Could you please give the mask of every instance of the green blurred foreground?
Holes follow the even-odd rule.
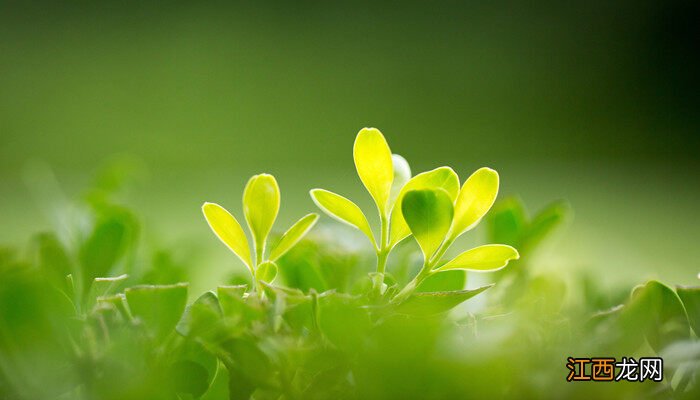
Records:
[[[556,202],[530,217],[517,197],[498,201],[485,220],[490,242],[507,244],[519,249],[521,258],[489,276],[496,285],[488,290],[461,290],[488,284],[481,274],[474,285],[463,270],[451,270],[423,282],[408,300],[398,305],[385,302],[385,294],[408,283],[422,266],[414,247],[401,243],[392,254],[394,262],[381,283],[376,281],[374,257],[352,248],[333,225],[318,229],[276,261],[280,271],[272,285],[261,278],[259,290],[254,290],[249,276],[236,276],[205,293],[188,293],[188,282],[198,269],[174,258],[167,249],[145,248],[138,216],[114,202],[115,183],[107,179],[98,182],[76,206],[61,234],[38,233],[26,248],[0,250],[0,397],[4,399],[207,399],[530,398],[697,398],[700,393],[700,341],[700,288],[671,288],[653,280],[630,291],[607,293],[592,276],[580,276],[572,282],[552,273],[533,275],[534,251],[569,214],[566,204]],[[661,354],[665,361],[663,382],[567,382],[566,357],[641,357]],[[464,293],[458,298],[438,293]]]

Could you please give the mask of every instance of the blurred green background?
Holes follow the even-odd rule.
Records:
[[[453,166],[463,179],[479,166],[490,166],[501,172],[501,194],[519,194],[533,211],[553,199],[569,199],[576,216],[542,256],[542,268],[591,270],[603,274],[605,282],[638,282],[654,276],[672,283],[692,283],[700,269],[695,252],[700,234],[700,172],[698,161],[700,122],[700,13],[697,1],[595,1],[569,2],[369,2],[338,4],[316,1],[231,4],[160,3],[142,2],[0,3],[0,244],[24,244],[32,232],[62,224],[52,213],[60,209],[61,197],[52,183],[52,173],[67,197],[79,196],[99,168],[112,160],[128,160],[138,178],[126,199],[145,219],[144,239],[199,259],[203,274],[227,270],[238,263],[212,235],[198,210],[203,201],[217,201],[239,215],[242,189],[248,176],[264,171],[276,175],[284,195],[279,229],[314,207],[306,192],[320,186],[361,200],[367,211],[370,203],[353,170],[351,147],[356,132],[365,125],[381,128],[393,150],[410,160],[414,173],[446,164]]]

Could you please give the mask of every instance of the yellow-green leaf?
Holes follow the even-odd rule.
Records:
[[[510,260],[515,260],[519,258],[519,254],[517,250],[511,246],[499,244],[491,244],[481,246],[465,251],[438,269],[439,270],[462,269],[476,271],[492,271],[500,269],[506,266]]]
[[[403,187],[411,178],[411,170],[409,165],[405,158],[397,154],[392,154],[392,159],[394,174],[394,178],[391,189],[390,195],[389,206],[393,205],[397,198]]]
[[[277,275],[278,271],[277,265],[273,262],[268,261],[262,263],[258,266],[255,274],[257,280],[265,282],[270,283],[274,280]]]
[[[409,190],[434,189],[441,188],[447,192],[452,202],[456,199],[459,191],[459,179],[457,174],[449,167],[440,167],[430,171],[424,172],[413,177],[404,185],[399,194],[391,214],[390,231],[390,246],[392,247],[408,236],[411,232],[404,219],[401,207],[402,198]]]
[[[284,233],[271,249],[269,259],[274,262],[278,259],[294,246],[314,225],[317,221],[319,216],[313,213],[305,216],[298,221]]]
[[[378,129],[372,128],[364,128],[358,134],[355,141],[353,151],[354,160],[358,175],[377,205],[378,209],[383,213],[386,209],[394,177],[394,172],[391,151],[383,135]]]
[[[453,215],[453,204],[447,192],[442,189],[428,189],[426,190],[412,190],[407,192],[403,197],[401,208],[405,219],[412,233],[416,239],[422,251],[427,262],[439,247],[443,241],[451,226]]]
[[[314,189],[309,192],[316,205],[329,216],[339,221],[350,225],[358,229],[366,235],[376,248],[376,243],[372,232],[366,217],[360,208],[356,204],[344,197],[329,191],[322,189]]]
[[[247,238],[239,222],[229,212],[219,205],[214,203],[204,203],[202,210],[205,217],[211,229],[224,244],[245,263],[248,268],[252,268],[250,250]]]
[[[243,206],[245,218],[252,234],[256,250],[261,254],[264,250],[265,241],[273,225],[278,213],[280,204],[280,194],[278,185],[274,177],[268,174],[259,174],[250,178],[244,190],[243,199]],[[260,263],[260,258],[255,262]]]
[[[455,238],[474,227],[492,206],[496,198],[499,187],[499,177],[497,172],[489,168],[481,168],[476,171],[466,180],[461,189],[455,203],[455,216],[453,225],[451,230],[450,237]]]

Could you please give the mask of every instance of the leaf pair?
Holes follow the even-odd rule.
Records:
[[[218,204],[212,203],[205,203],[202,208],[205,217],[209,225],[217,236],[249,269],[256,280],[272,281],[276,275],[277,269],[275,262],[294,246],[313,226],[318,218],[318,214],[308,214],[299,220],[280,237],[271,247],[268,258],[264,259],[268,237],[278,214],[280,203],[280,192],[276,179],[270,174],[259,174],[250,178],[244,190],[243,199],[244,216],[253,240],[254,259],[244,230],[234,216]]]
[[[376,239],[365,215],[359,207],[352,201],[338,194],[322,189],[314,189],[310,191],[311,197],[318,207],[331,217],[356,228],[365,234],[378,252],[385,248],[387,239],[385,232],[388,227],[385,221],[391,201],[395,199],[399,185],[403,185],[410,176],[410,169],[407,162],[399,155],[393,155],[384,137],[380,131],[374,128],[364,128],[357,135],[353,148],[353,156],[357,174],[376,204],[382,223],[381,229],[383,233],[379,240]]]
[[[492,205],[498,193],[499,180],[497,172],[488,168],[482,168],[473,173],[459,189],[459,181],[456,173],[449,168],[443,167],[417,176],[407,183],[399,197],[401,213],[407,228],[400,226],[400,219],[392,214],[392,222],[397,221],[399,228],[392,227],[392,235],[396,233],[396,240],[402,240],[407,230],[414,235],[424,255],[425,263],[431,268],[438,263],[441,256],[456,238],[476,226]],[[518,251],[508,245],[491,244],[478,247],[464,252],[443,266],[438,270],[461,269],[482,271],[503,268],[510,260],[519,258]]]

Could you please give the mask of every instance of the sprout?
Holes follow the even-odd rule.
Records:
[[[270,174],[259,174],[250,178],[244,190],[243,199],[244,216],[253,240],[253,252],[252,254],[245,232],[236,218],[220,205],[213,203],[204,203],[202,211],[210,227],[215,234],[246,266],[249,270],[258,290],[261,282],[271,283],[277,275],[278,268],[275,262],[299,242],[306,233],[311,229],[318,219],[318,215],[312,213],[303,217],[290,227],[271,247],[267,259],[265,255],[267,246],[268,236],[275,222],[280,206],[280,192],[276,179]],[[255,255],[254,259],[251,254]]]

